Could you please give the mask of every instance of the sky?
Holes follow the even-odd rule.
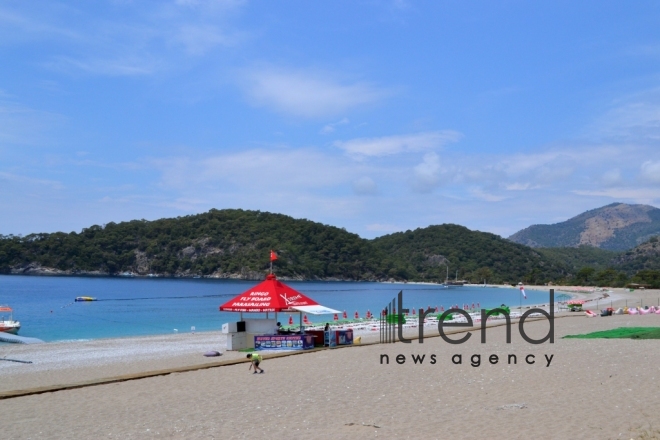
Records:
[[[448,222],[506,237],[532,224],[551,224],[614,202],[649,204],[660,208],[660,3],[653,1],[359,1],[253,1],[230,0],[106,1],[6,0],[0,3],[0,235],[80,230],[93,224],[181,216],[228,208],[274,212],[345,228],[366,238]]]

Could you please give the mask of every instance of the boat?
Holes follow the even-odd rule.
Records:
[[[13,310],[8,306],[0,306],[0,332],[4,332],[8,333],[17,334],[20,328],[20,322],[13,320]],[[2,314],[6,312],[10,312],[9,319]]]
[[[79,296],[81,297],[76,297],[75,300],[76,302],[93,301],[97,301],[97,299],[93,297],[85,296]]]

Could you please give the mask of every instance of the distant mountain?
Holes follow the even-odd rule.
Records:
[[[647,205],[632,205],[620,203],[616,203],[585,212],[564,222],[550,225],[533,225],[518,232],[509,237],[510,241],[536,248],[590,246],[608,250],[621,251],[628,250],[649,240],[652,236],[660,235],[660,209]]]

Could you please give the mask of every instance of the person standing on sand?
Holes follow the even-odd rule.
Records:
[[[262,373],[265,371],[259,367],[260,362],[263,360],[262,356],[258,354],[253,354],[249,353],[251,354],[247,354],[247,358],[251,360],[251,365],[250,363],[249,371],[251,370],[254,365],[254,373],[252,374],[257,374],[257,372]]]

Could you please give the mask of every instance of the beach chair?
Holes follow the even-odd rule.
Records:
[[[612,313],[615,315],[623,315],[624,313],[623,309],[622,308],[618,308],[617,310]]]
[[[585,310],[584,312],[587,317],[594,317],[599,316],[596,313],[590,310]]]

